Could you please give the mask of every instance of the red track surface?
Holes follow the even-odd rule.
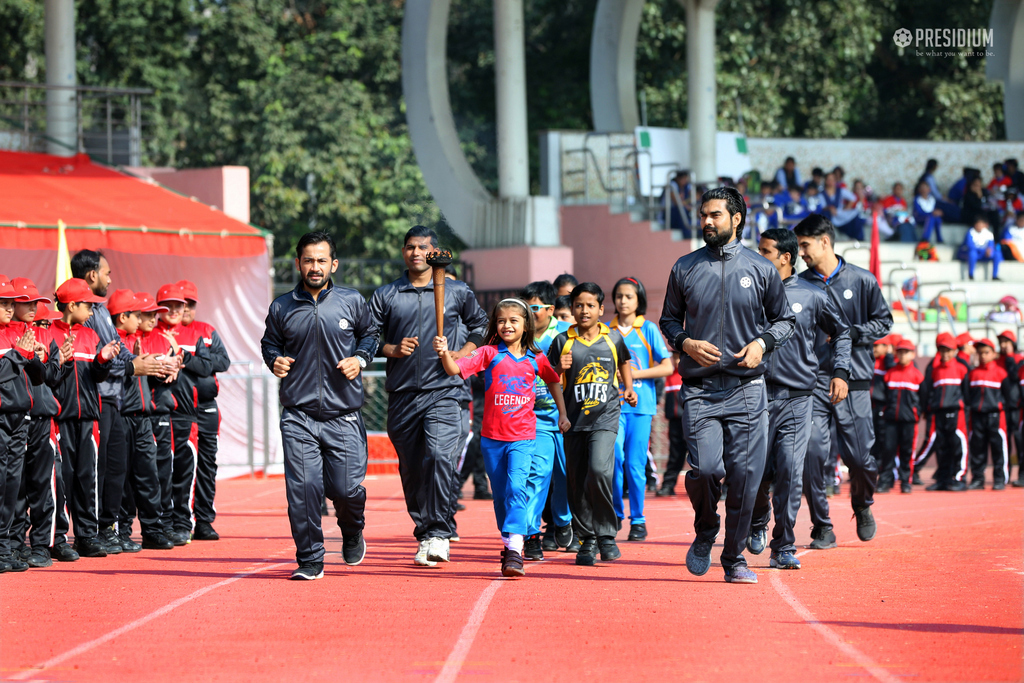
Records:
[[[459,517],[462,542],[452,546],[453,563],[430,569],[413,567],[414,544],[397,476],[368,480],[368,555],[361,567],[349,568],[341,562],[337,527],[332,525],[325,579],[313,582],[285,581],[294,565],[281,479],[224,481],[218,489],[220,542],[96,559],[0,577],[0,664],[3,678],[21,680],[106,681],[279,681],[283,680],[404,681],[684,680],[689,681],[1021,681],[1024,614],[1023,491],[891,494],[877,497],[878,536],[868,544],[857,542],[847,497],[832,499],[839,549],[802,552],[803,569],[792,572],[769,571],[767,554],[747,558],[760,577],[758,586],[726,585],[718,561],[704,578],[688,575],[682,561],[692,534],[692,511],[685,496],[648,500],[649,542],[621,544],[623,559],[593,568],[575,567],[571,555],[549,552],[547,562],[529,564],[525,580],[502,580],[497,573],[499,550],[490,503],[470,501]],[[802,509],[797,543],[808,543],[809,522]]]

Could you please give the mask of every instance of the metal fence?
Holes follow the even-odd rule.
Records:
[[[112,88],[81,86],[55,86],[42,84],[0,81],[0,149],[33,152],[47,152],[54,144],[70,153],[81,152],[112,165],[141,166],[143,158],[144,100],[154,91],[140,88]],[[74,142],[56,139],[50,125],[68,124],[64,128],[75,131]],[[67,105],[47,107],[47,97],[54,92],[67,93]]]

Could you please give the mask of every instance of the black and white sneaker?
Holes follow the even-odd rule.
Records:
[[[535,534],[527,537],[524,542],[524,546],[522,555],[524,559],[532,561],[540,561],[544,560],[544,554],[540,534]]]
[[[563,548],[567,548],[574,542],[574,534],[572,525],[570,524],[563,526],[555,526],[554,537],[557,547]]]
[[[292,580],[314,580],[323,578],[324,574],[323,569],[323,562],[306,562],[300,564],[298,568],[293,572],[290,578]]]
[[[346,537],[343,542],[342,551],[343,558],[346,564],[350,566],[356,566],[360,564],[365,557],[366,551],[366,544],[361,532],[350,538]]]
[[[767,544],[767,528],[752,528],[751,533],[747,540],[746,547],[752,554],[759,555],[764,551]]]

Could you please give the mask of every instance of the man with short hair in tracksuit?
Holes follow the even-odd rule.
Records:
[[[212,325],[195,319],[195,311],[199,301],[198,290],[195,284],[188,280],[182,280],[177,283],[181,288],[186,301],[182,322],[184,328],[197,328],[208,351],[213,373],[205,377],[196,377],[197,401],[197,472],[195,488],[195,527],[192,540],[219,540],[219,535],[212,525],[216,516],[214,502],[216,489],[217,457],[219,444],[220,416],[217,401],[220,386],[215,374],[225,372],[230,368],[231,360],[219,335]]]
[[[795,316],[795,331],[789,341],[769,354],[765,376],[769,405],[768,457],[754,509],[751,534],[746,548],[755,554],[760,554],[767,544],[767,528],[774,507],[775,524],[772,532],[770,567],[784,569],[800,569],[800,562],[795,555],[796,549],[794,528],[801,501],[805,458],[810,432],[812,401],[818,366],[817,344],[819,331],[826,336],[834,360],[830,389],[830,399],[834,404],[846,399],[851,358],[851,344],[848,331],[832,301],[816,287],[796,276],[793,267],[798,251],[797,239],[788,229],[771,229],[762,234],[758,252],[775,265],[783,282],[790,307]]]
[[[934,447],[937,465],[933,483],[925,489],[931,491],[938,490],[961,491],[966,490],[965,475],[967,471],[968,446],[964,404],[967,386],[965,382],[969,370],[956,356],[957,350],[956,341],[952,334],[943,331],[936,338],[937,355],[926,368],[920,392],[921,408],[928,413],[931,431],[925,451]]]
[[[787,341],[793,333],[794,318],[779,274],[769,261],[743,246],[739,240],[744,228],[746,207],[741,195],[733,188],[716,188],[705,193],[701,200],[701,226],[706,247],[681,257],[671,270],[660,322],[663,335],[684,354],[678,367],[684,382],[681,392],[684,430],[692,469],[685,475],[685,486],[695,512],[695,539],[687,553],[686,568],[695,575],[704,575],[710,568],[712,547],[721,525],[717,509],[724,477],[727,486],[725,538],[721,559],[727,582],[757,583],[757,575],[748,568],[742,553],[749,533],[755,499],[761,482],[768,448],[768,410],[762,354]]]
[[[408,270],[399,279],[377,289],[370,300],[370,313],[381,334],[381,355],[387,358],[385,388],[388,392],[387,432],[397,454],[407,509],[415,525],[414,535],[419,544],[413,562],[418,566],[435,566],[438,561],[449,562],[449,543],[453,532],[450,522],[458,499],[452,479],[463,444],[463,419],[460,402],[464,393],[464,381],[458,377],[446,374],[430,342],[437,334],[431,267],[426,264],[426,255],[439,248],[436,233],[422,226],[415,226],[406,233],[402,254]],[[467,327],[465,346],[451,354],[455,360],[482,346],[488,320],[469,287],[461,281],[447,281],[444,296],[444,329],[446,333],[456,330],[460,321]]]
[[[321,508],[324,495],[333,502],[343,539],[342,554],[346,564],[352,566],[362,563],[367,548],[363,536],[366,493],[363,485],[368,459],[366,431],[360,410],[365,402],[360,372],[372,361],[377,347],[378,330],[361,295],[355,290],[334,285],[330,276],[339,267],[333,238],[321,231],[302,235],[296,247],[296,265],[302,279],[292,292],[279,297],[271,304],[261,345],[264,362],[280,380],[281,425],[289,519],[298,565],[291,579],[314,580],[322,577],[325,552]]]
[[[840,455],[849,470],[851,503],[857,520],[857,533],[861,541],[869,541],[875,536],[876,524],[871,509],[878,473],[876,461],[871,453],[875,438],[871,405],[871,387],[874,375],[873,341],[889,333],[894,321],[874,276],[868,271],[848,263],[834,253],[835,229],[827,217],[817,214],[802,220],[794,229],[803,259],[809,268],[798,276],[824,290],[839,310],[843,321],[849,328],[853,346],[849,390],[846,400],[834,405],[829,400],[829,385],[834,361],[827,351],[819,354],[820,365],[813,403],[812,431],[805,463],[806,477],[828,476],[826,465],[831,444],[831,426],[835,423]],[[816,488],[805,486],[813,527],[811,549],[835,548],[836,541],[826,497],[818,494]],[[819,349],[823,346],[823,333],[819,333]]]

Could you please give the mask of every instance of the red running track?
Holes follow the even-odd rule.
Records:
[[[857,541],[847,497],[833,498],[832,515],[841,546],[829,551],[802,551],[803,570],[784,572],[768,569],[768,554],[747,558],[760,577],[758,586],[725,584],[718,559],[705,577],[689,576],[682,562],[692,534],[692,511],[685,496],[648,499],[649,541],[638,544],[621,542],[622,560],[592,568],[576,567],[570,554],[549,552],[547,561],[528,564],[526,579],[500,579],[496,535],[490,503],[469,500],[459,518],[462,543],[453,544],[452,563],[429,569],[412,565],[414,546],[397,476],[382,476],[368,480],[368,555],[361,567],[349,568],[341,561],[338,529],[332,525],[325,579],[313,582],[286,581],[294,565],[281,479],[223,481],[218,492],[220,541],[77,562],[0,576],[0,663],[3,679],[61,681],[275,681],[294,680],[395,681],[538,681],[594,678],[604,681],[1022,681],[1022,627],[1024,623],[1023,491],[881,494],[874,508],[880,530],[868,545]],[[807,544],[810,525],[802,509],[797,538]]]

